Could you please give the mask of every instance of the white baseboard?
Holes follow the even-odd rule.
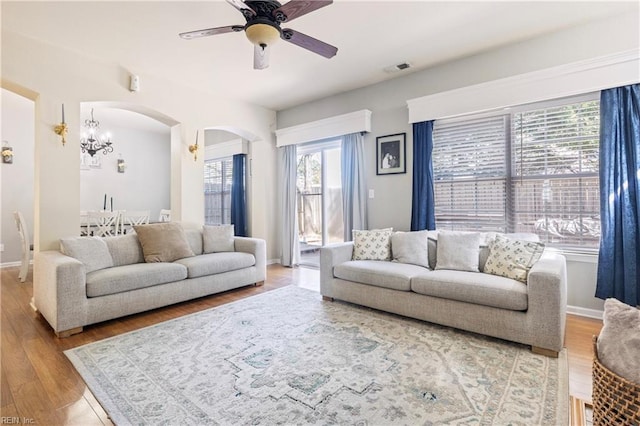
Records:
[[[15,261],[11,262],[8,262],[0,263],[0,269],[5,268],[12,267],[21,266],[21,261]],[[30,265],[34,264],[33,263],[32,259],[30,262]]]
[[[567,313],[573,314],[579,316],[597,319],[602,320],[604,312],[599,310],[591,309],[568,305],[567,308]]]
[[[266,261],[267,265],[278,264],[282,263],[281,262],[280,259],[270,259]]]

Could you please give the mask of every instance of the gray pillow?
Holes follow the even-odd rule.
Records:
[[[203,228],[203,247],[204,253],[225,252],[235,252],[234,237],[234,225],[229,225],[209,226],[205,225]]]
[[[103,239],[99,237],[66,237],[60,239],[60,249],[62,253],[78,260],[84,264],[87,273],[114,266],[112,257],[110,253],[107,245]]]
[[[438,235],[436,270],[445,269],[475,272],[479,272],[479,256],[481,237],[480,233],[476,232],[450,231],[440,231]]]
[[[199,225],[197,228],[192,228],[183,224],[183,228],[185,233],[185,235],[190,247],[195,255],[203,254],[203,234]]]
[[[149,263],[158,262],[172,262],[178,259],[195,256],[187,241],[184,230],[180,224],[175,222],[160,223],[134,226],[135,231],[141,244],[144,255],[145,262]]]
[[[605,300],[603,322],[603,327],[597,340],[597,354],[601,363],[610,370],[620,376],[636,384],[640,384],[640,310],[613,298]]]
[[[400,263],[407,263],[422,266],[429,269],[428,236],[428,231],[415,231],[413,232],[395,232],[391,238],[391,248],[393,260]]]
[[[104,239],[113,260],[113,266],[119,266],[140,263],[144,263],[144,254],[135,232],[132,232],[125,235],[109,237],[105,237]]]

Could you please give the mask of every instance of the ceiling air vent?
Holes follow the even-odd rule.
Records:
[[[384,70],[385,72],[392,73],[405,70],[411,67],[411,64],[407,62],[404,62],[399,64],[387,67]]]

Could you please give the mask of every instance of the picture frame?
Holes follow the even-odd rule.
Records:
[[[406,132],[378,137],[376,139],[376,175],[402,174],[406,172]]]

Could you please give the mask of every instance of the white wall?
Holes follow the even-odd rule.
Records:
[[[81,125],[80,106],[83,102],[108,101],[128,109],[156,113],[171,126],[171,215],[178,220],[200,223],[204,223],[203,170],[203,154],[195,163],[187,145],[194,143],[195,130],[210,127],[228,127],[242,129],[254,136],[250,153],[261,161],[253,163],[251,179],[253,191],[248,195],[252,206],[249,221],[250,234],[267,240],[267,256],[275,258],[275,216],[272,192],[275,185],[275,146],[272,134],[275,124],[275,111],[183,87],[147,74],[128,69],[126,64],[106,63],[12,33],[2,31],[2,87],[35,100],[35,126],[34,241],[36,250],[56,249],[59,237],[75,234],[78,228],[80,205],[79,134]],[[65,104],[67,123],[70,129],[65,147],[51,129],[60,121],[61,103]],[[139,74],[143,89],[135,93],[128,91],[130,73]]]
[[[96,109],[95,117],[101,124],[101,131],[111,133],[113,142],[114,152],[104,155],[100,152],[94,155],[100,159],[101,168],[88,167],[80,170],[80,210],[102,210],[105,194],[107,195],[108,209],[113,196],[113,208],[119,210],[150,210],[151,220],[157,220],[161,209],[170,209],[170,198],[171,164],[170,129],[166,125],[164,132],[151,131],[136,125],[135,117],[126,128],[117,123],[107,120]],[[120,174],[117,170],[117,161],[121,154],[125,162],[125,172]],[[139,120],[152,120],[133,112],[127,114],[139,116]]]
[[[398,231],[410,229],[413,161],[412,130],[409,121],[406,101],[423,96],[545,69],[640,48],[640,19],[637,14],[629,14],[572,28],[553,34],[508,46],[422,71],[404,75],[388,81],[319,100],[278,112],[277,117],[279,129],[298,125],[366,108],[372,111],[372,131],[365,136],[367,176],[368,187],[374,190],[375,198],[368,200],[368,217],[370,229],[391,226]],[[595,286],[595,271],[593,259],[573,259],[568,262],[569,275],[568,304],[594,310],[601,310],[602,301],[593,297]],[[377,137],[397,133],[407,133],[407,174],[377,176],[375,168],[375,142]]]
[[[0,189],[1,195],[1,213],[0,244],[4,244],[4,251],[0,253],[0,263],[4,264],[21,261],[21,248],[20,239],[13,216],[13,211],[21,211],[25,218],[29,232],[33,233],[34,147],[34,102],[7,90],[2,89],[0,93],[1,113],[1,140],[6,140],[13,149],[14,155],[13,164],[3,164],[0,159],[1,181]]]

